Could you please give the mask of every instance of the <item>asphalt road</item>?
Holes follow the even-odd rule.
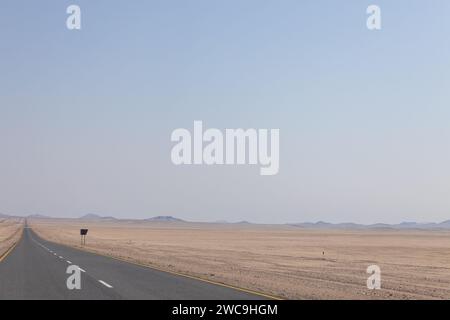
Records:
[[[31,229],[26,227],[21,240],[14,249],[0,264],[0,299],[25,299],[30,300],[45,299],[59,300],[70,299],[84,300],[137,299],[162,300],[178,300],[216,299],[220,300],[263,299],[262,296],[186,277],[160,271],[56,244],[44,240],[38,237]],[[72,265],[79,266],[81,273],[81,289],[69,290],[66,283],[71,274],[66,273],[67,268]]]

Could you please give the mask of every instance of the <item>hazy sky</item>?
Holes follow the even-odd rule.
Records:
[[[138,218],[165,215],[200,221],[229,220],[248,220],[256,222],[343,221],[364,222],[437,221],[450,219],[450,6],[449,0],[345,1],[186,0],[158,1],[41,0],[37,1],[0,0],[0,212],[20,215],[37,213],[65,217],[91,213]],[[281,137],[280,172],[275,176],[259,176],[259,166],[173,166],[170,157],[172,131],[178,127],[192,128],[194,120],[202,120],[205,126],[219,128],[279,128]],[[382,31],[372,32],[366,28],[366,7],[377,3],[382,9]],[[66,7],[71,4],[79,4],[82,11],[82,31],[69,31],[66,27]]]

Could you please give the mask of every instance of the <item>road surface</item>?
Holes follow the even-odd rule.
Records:
[[[30,228],[25,227],[22,239],[4,260],[0,262],[0,299],[50,299],[54,300],[71,299],[85,300],[126,299],[176,300],[219,299],[217,300],[263,299],[264,297],[251,293],[228,287],[218,285],[141,266],[52,243],[39,238]],[[72,265],[78,266],[81,272],[81,290],[68,290],[66,282],[71,274],[66,273],[67,268]]]

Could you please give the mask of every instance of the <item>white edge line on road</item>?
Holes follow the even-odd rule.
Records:
[[[79,267],[78,267],[81,272],[86,272],[86,271]]]
[[[59,256],[60,259],[65,259],[61,256]]]
[[[68,260],[66,261],[68,264],[72,264],[72,262]]]
[[[101,280],[98,280],[100,283],[109,288],[114,288],[112,286],[105,282]]]

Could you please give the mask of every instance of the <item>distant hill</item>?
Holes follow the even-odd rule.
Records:
[[[51,217],[39,214],[34,214],[32,215],[28,215],[27,218],[42,219],[51,219]]]
[[[301,228],[310,229],[359,229],[363,230],[372,229],[381,229],[404,230],[429,230],[450,229],[450,220],[447,220],[440,223],[426,223],[408,222],[404,222],[397,224],[389,224],[381,223],[366,225],[362,224],[350,223],[340,223],[334,224],[321,221],[314,223],[298,223],[288,224],[288,225]]]
[[[442,228],[447,228],[445,229],[449,228],[450,230],[450,220],[445,220],[447,221],[444,221],[438,224],[438,226]]]
[[[89,213],[91,214],[87,214],[79,218],[81,220],[91,220],[95,221],[104,220],[115,220],[117,219],[111,216],[102,216],[95,214]]]
[[[244,225],[253,224],[251,222],[243,220],[244,221],[240,221],[233,223],[236,224],[246,224]]]
[[[289,225],[297,227],[312,229],[361,229],[365,227],[364,225],[354,224],[356,223],[342,223],[336,224],[320,221],[319,222],[313,223],[305,222],[307,223],[301,223],[289,224]]]
[[[226,220],[216,220],[218,221],[214,221],[213,223],[222,224],[228,224],[230,223]]]
[[[148,218],[150,219],[145,219],[145,221],[160,222],[185,222],[184,220],[176,218],[172,216],[155,216],[157,217]]]
[[[0,218],[8,218],[11,216],[1,213],[0,214]]]

